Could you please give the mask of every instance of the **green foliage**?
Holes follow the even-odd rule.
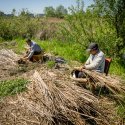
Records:
[[[121,57],[121,56],[125,51],[125,43],[124,36],[121,35],[122,32],[123,35],[124,33],[124,29],[125,23],[122,23],[123,25],[119,27],[119,25],[116,29],[116,25],[117,21],[116,22],[113,23],[112,18],[115,20],[115,17],[113,16],[110,18],[103,14],[102,11],[103,9],[102,8],[104,3],[101,1],[99,1],[99,8],[95,7],[96,8],[92,9],[93,6],[89,7],[85,13],[82,8],[84,7],[80,0],[77,1],[77,6],[75,7],[72,6],[70,9],[71,13],[71,15],[67,15],[66,17],[66,21],[63,25],[62,23],[59,34],[59,40],[60,38],[64,41],[70,41],[78,43],[84,46],[84,50],[87,47],[90,42],[95,42],[99,44],[100,48],[104,51],[106,55],[114,57]],[[124,18],[122,17],[120,15],[118,23],[121,20],[123,21],[125,22]],[[120,35],[117,34],[116,30],[118,27],[120,31],[121,32]],[[121,19],[120,19],[120,17],[123,18]],[[124,11],[122,10],[121,10],[122,12]],[[103,12],[107,12],[105,11],[103,11]],[[102,0],[105,1],[107,0]]]
[[[0,81],[0,97],[8,96],[9,95],[13,95],[17,93],[19,93],[25,90],[26,90],[26,84],[29,82],[27,80],[21,79],[16,79],[14,80]]]
[[[56,9],[51,6],[49,7],[45,7],[44,12],[44,13],[46,16],[47,17],[51,17],[64,18],[65,14],[66,16],[68,12],[67,9],[63,8],[65,7],[61,5],[56,8]]]
[[[117,106],[117,113],[120,117],[121,119],[125,119],[125,104],[121,104]]]
[[[26,43],[24,39],[23,40],[20,38],[14,40],[17,42],[17,47],[15,48],[16,47],[13,48],[16,53],[21,54],[24,50],[25,52],[25,49]]]
[[[48,17],[55,17],[55,9],[51,6],[49,7],[45,7],[44,10],[44,14]]]
[[[13,16],[15,17],[10,17],[8,18],[4,17],[0,17],[0,37],[1,37],[5,40],[10,40],[14,39],[18,37],[22,37],[24,38],[28,36],[32,37],[36,35],[36,31],[37,33],[39,29],[43,29],[42,28],[41,22],[37,19],[26,16],[19,16],[17,17]]]
[[[16,16],[16,9],[12,9],[11,15],[12,14],[14,16]]]
[[[61,5],[57,7],[55,13],[56,17],[60,18],[64,18],[65,14],[66,16],[68,12],[67,13],[67,9],[63,8],[65,7]]]
[[[116,32],[115,36],[117,37],[115,45],[115,51],[116,49],[115,54],[116,52],[117,56],[121,56],[123,54],[121,50],[124,50],[125,48],[125,34],[124,36],[125,30],[125,1],[123,0],[100,0],[102,1],[98,0],[95,0],[95,3],[93,9],[95,10],[93,11],[98,10],[97,12],[100,16],[104,17],[109,24],[113,26],[111,27],[115,29],[115,34]]]
[[[73,5],[70,7],[69,8],[70,13],[73,14],[80,13],[84,13],[84,1],[82,0],[76,0],[76,6],[73,6]]]
[[[124,65],[119,62],[121,61],[114,59],[116,60],[113,60],[112,64],[111,62],[110,73],[112,74],[120,76],[124,78],[125,76],[125,69]]]
[[[48,61],[47,64],[48,69],[49,68],[53,68],[55,66],[55,62],[53,61]]]
[[[19,16],[23,17],[21,16],[25,17],[23,16],[27,17],[30,17],[31,15],[31,14],[28,10],[28,9],[23,8],[20,13]],[[14,8],[12,11],[12,14],[16,13],[15,12]],[[34,15],[33,16],[34,18]]]
[[[0,17],[1,17],[5,15],[4,12],[0,11]]]
[[[114,29],[102,18],[92,17],[94,16],[90,13],[84,13],[80,12],[70,16],[67,16],[65,24],[61,25],[60,33],[62,40],[67,41],[72,41],[73,43],[77,43],[81,44],[84,48],[85,49],[91,41],[92,42],[97,42],[100,46],[106,53],[108,55],[114,55],[114,50],[115,46],[114,42],[116,41],[116,37]]]

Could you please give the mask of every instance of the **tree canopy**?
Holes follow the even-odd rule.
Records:
[[[64,18],[64,17],[68,12],[66,8],[65,10],[65,7],[61,5],[56,8],[56,9],[51,6],[47,7],[45,7],[44,12],[47,17],[53,17]]]

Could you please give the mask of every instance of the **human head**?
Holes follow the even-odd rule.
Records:
[[[91,53],[89,54],[95,55],[99,50],[98,44],[96,43],[90,43],[90,45],[88,47],[87,51]]]
[[[29,46],[31,43],[31,39],[28,38],[27,40],[26,38],[26,42]]]

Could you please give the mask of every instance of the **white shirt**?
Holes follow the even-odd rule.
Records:
[[[105,63],[105,57],[103,52],[101,51],[100,51],[95,55],[90,54],[89,58],[88,59],[85,64],[85,68],[89,70],[94,70],[101,73],[104,73]]]

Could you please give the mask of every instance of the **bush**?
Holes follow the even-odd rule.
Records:
[[[91,41],[92,42],[97,42],[100,46],[103,51],[108,55],[113,56],[115,55],[114,50],[115,52],[115,44],[117,41],[116,35],[115,34],[115,30],[104,20],[106,19],[100,18],[102,17],[98,18],[93,16],[89,13],[85,12],[87,13],[79,12],[81,13],[76,13],[72,15],[67,16],[65,24],[61,25],[61,28],[59,34],[63,41],[72,41],[73,45],[75,43],[81,44],[84,48],[85,49]]]

